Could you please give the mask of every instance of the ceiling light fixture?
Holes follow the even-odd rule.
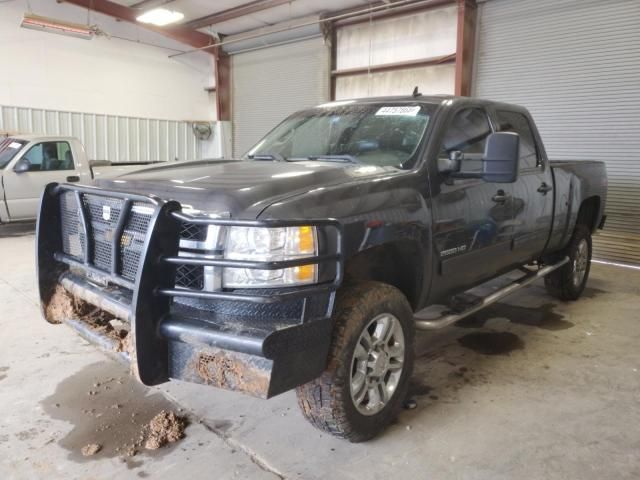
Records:
[[[63,21],[36,15],[29,13],[25,13],[21,23],[21,27],[29,29],[42,31],[70,36],[90,40],[96,34],[95,29],[90,26],[86,25]]]
[[[158,26],[163,26],[180,21],[184,18],[184,14],[177,11],[173,11],[162,8],[155,8],[144,13],[137,17],[136,20],[142,23],[152,24]]]

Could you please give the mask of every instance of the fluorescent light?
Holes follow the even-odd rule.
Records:
[[[94,37],[95,32],[89,26],[50,18],[27,13],[25,13],[20,26],[24,28],[60,34],[89,40]]]
[[[163,26],[180,21],[184,18],[184,14],[180,12],[168,10],[163,8],[157,8],[150,10],[137,17],[137,21],[144,23],[149,23],[158,26]]]

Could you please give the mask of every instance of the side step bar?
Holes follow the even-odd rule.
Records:
[[[415,325],[417,330],[433,330],[442,328],[450,325],[498,301],[508,295],[524,287],[545,276],[569,262],[569,258],[567,257],[552,265],[546,266],[536,271],[532,271],[519,279],[508,285],[483,298],[478,303],[459,313],[448,313],[436,318],[430,319],[423,319],[419,317],[415,317]]]

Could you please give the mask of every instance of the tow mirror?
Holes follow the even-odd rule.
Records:
[[[437,161],[438,165],[438,171],[441,173],[450,173],[459,171],[461,167],[461,163],[463,159],[463,153],[458,150],[453,150],[449,152],[448,157],[439,157]]]
[[[485,181],[495,183],[512,183],[517,180],[519,159],[519,135],[511,132],[497,132],[488,136],[483,159],[483,172],[482,177]]]
[[[21,158],[15,165],[13,169],[15,173],[21,173],[28,172],[30,169],[31,165],[30,161],[25,158]]]

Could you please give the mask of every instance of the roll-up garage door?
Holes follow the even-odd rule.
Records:
[[[270,47],[243,53],[233,54],[232,62],[233,153],[236,157],[243,154],[288,115],[296,111],[323,103],[329,100],[330,50],[321,37],[278,46]]]
[[[594,256],[604,259],[640,264],[640,0],[489,0],[479,5],[479,28],[476,57],[474,92],[476,96],[521,104],[529,108],[537,122],[550,158],[559,160],[572,159],[605,160],[609,179],[606,229],[594,238]]]

